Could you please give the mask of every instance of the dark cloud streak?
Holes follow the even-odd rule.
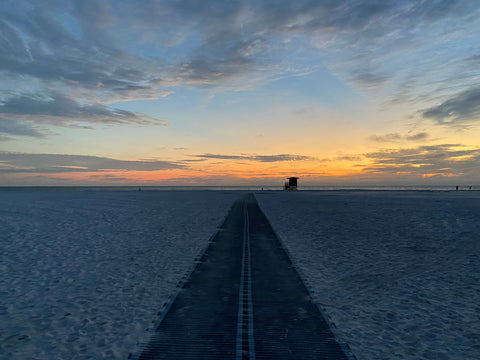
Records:
[[[200,155],[193,155],[196,157],[207,159],[233,160],[245,160],[263,162],[268,163],[272,162],[295,161],[315,160],[315,158],[307,156],[288,154],[266,155],[235,155],[213,154],[207,153]]]
[[[0,103],[0,113],[4,116],[19,117],[19,116],[30,119],[40,116],[58,125],[67,124],[73,121],[81,121],[93,123],[116,123],[161,124],[166,125],[163,121],[149,117],[147,115],[119,109],[111,109],[100,103],[82,104],[59,93],[45,93],[40,96],[33,96],[24,94],[16,97],[9,98]]]
[[[0,133],[23,136],[35,137],[40,138],[44,137],[44,135],[36,129],[25,124],[20,122],[9,120],[4,119],[0,117]]]
[[[376,142],[398,142],[403,140],[412,141],[417,141],[426,140],[430,136],[428,133],[424,132],[421,132],[413,134],[402,135],[398,133],[391,133],[383,135],[373,135],[368,138],[370,140]]]
[[[470,123],[472,120],[476,121],[480,120],[480,88],[472,88],[459,93],[438,105],[425,110],[422,114],[423,118],[432,119],[440,124],[457,124],[461,125]]]
[[[119,160],[105,157],[74,155],[50,154],[35,154],[4,152],[0,151],[0,172],[7,173],[57,173],[80,172],[124,171],[151,171],[188,168],[185,165],[174,162],[154,160],[138,161]]]

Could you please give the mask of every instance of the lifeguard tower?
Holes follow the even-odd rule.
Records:
[[[284,190],[293,191],[297,190],[297,180],[300,178],[296,177],[290,177],[286,179],[289,181],[284,183]]]

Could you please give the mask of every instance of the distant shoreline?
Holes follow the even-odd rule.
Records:
[[[0,186],[0,191],[140,191],[138,190],[147,191],[283,191],[283,187],[270,185],[268,186],[137,186],[131,185],[129,186]],[[297,191],[457,191],[455,186],[445,186],[440,186],[300,186]],[[459,185],[458,191],[480,191],[480,186],[465,186]]]

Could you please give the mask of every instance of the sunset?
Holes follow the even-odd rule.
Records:
[[[386,360],[480,360],[480,0],[0,0],[0,359],[17,360]]]
[[[188,2],[74,1],[52,2],[7,1],[2,5],[0,28],[0,185],[236,185],[255,186],[280,184],[284,176],[297,175],[308,185],[420,185],[475,184],[480,181],[480,129],[479,49],[480,37],[479,5],[474,1],[449,2],[288,1],[209,1],[194,5]]]

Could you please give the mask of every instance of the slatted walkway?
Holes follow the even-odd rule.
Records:
[[[337,342],[317,307],[312,302],[308,292],[291,262],[257,203],[253,195],[248,195],[233,205],[223,225],[214,238],[197,266],[174,300],[147,344],[132,358],[141,360],[154,359],[233,359],[238,360],[251,359],[308,359],[345,360],[349,359]]]

